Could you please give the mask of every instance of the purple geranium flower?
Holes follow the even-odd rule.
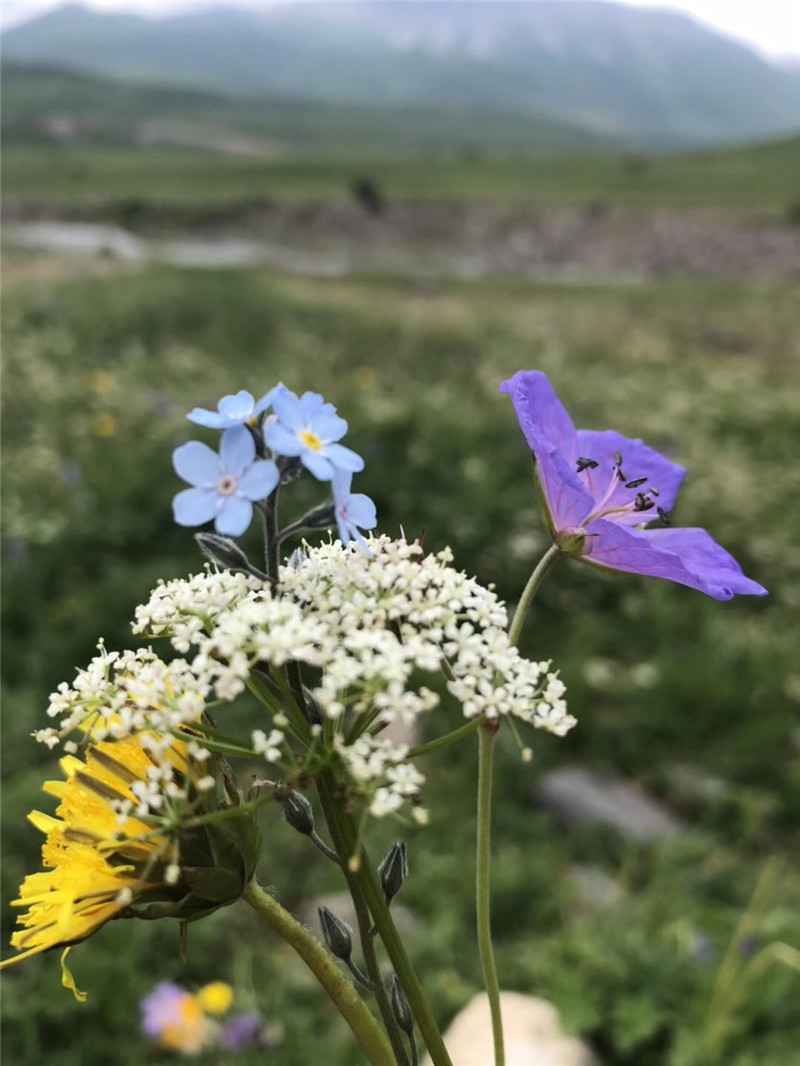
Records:
[[[367,543],[361,532],[362,529],[372,530],[377,522],[377,514],[375,505],[371,498],[364,494],[350,492],[352,475],[349,471],[335,471],[332,482],[335,514],[341,541],[346,545],[353,539],[364,550],[369,550]]]
[[[268,497],[278,484],[279,476],[276,464],[271,460],[256,460],[255,444],[251,433],[243,427],[225,429],[222,435],[219,454],[201,442],[191,441],[173,451],[173,465],[177,475],[194,487],[179,493],[173,499],[174,520],[182,526],[197,526],[214,519],[216,529],[221,535],[238,536],[245,532],[252,519],[253,502]]]
[[[222,430],[238,426],[255,423],[260,415],[271,405],[274,396],[285,387],[280,384],[269,391],[256,402],[252,394],[246,390],[242,390],[235,394],[225,396],[218,402],[217,412],[195,407],[186,417],[192,422],[209,428]]]
[[[661,578],[692,587],[718,600],[728,600],[737,594],[766,595],[766,588],[745,576],[736,560],[700,528],[646,528],[646,523],[657,517],[666,523],[686,470],[638,440],[626,438],[613,431],[576,430],[571,419],[543,372],[521,370],[499,387],[511,396],[521,429],[533,453],[552,534],[563,550],[599,567]]]
[[[289,457],[297,457],[310,472],[320,480],[331,480],[336,469],[354,472],[362,471],[364,465],[363,459],[351,450],[337,443],[347,431],[348,423],[336,414],[335,408],[316,393],[306,392],[300,397],[286,388],[281,388],[273,398],[273,407],[277,420],[267,425],[265,437],[267,445],[277,454]]]

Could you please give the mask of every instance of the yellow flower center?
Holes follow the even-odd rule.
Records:
[[[302,429],[298,435],[300,440],[309,448],[315,452],[319,452],[322,447],[322,442],[318,435],[309,429]]]

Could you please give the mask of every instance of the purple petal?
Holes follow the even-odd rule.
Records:
[[[176,448],[173,453],[172,459],[175,472],[185,481],[192,485],[199,486],[210,486],[216,484],[221,472],[219,455],[205,444],[197,441],[190,441]]]
[[[220,414],[231,421],[240,422],[245,421],[253,414],[254,398],[249,391],[242,390],[236,394],[224,396],[219,402],[218,407]]]
[[[286,389],[273,397],[273,408],[279,419],[288,430],[299,430],[305,425],[306,421],[300,401],[292,390]]]
[[[252,501],[262,500],[271,494],[278,483],[279,473],[276,464],[270,460],[261,460],[253,463],[244,473],[239,480],[237,488],[238,494]]]
[[[575,442],[576,432],[573,422],[545,374],[539,371],[520,371],[501,384],[500,391],[510,395],[521,428],[531,448],[538,457],[537,448],[557,448],[570,464],[575,457]]]
[[[226,428],[231,424],[230,420],[217,412],[199,408],[195,408],[185,416],[190,421],[194,423],[208,428],[217,429],[222,429]]]
[[[164,1028],[177,1023],[180,1018],[180,1007],[187,997],[185,990],[171,982],[161,982],[141,1001],[142,1025],[145,1034],[152,1037],[159,1036]]]
[[[173,500],[173,513],[175,522],[182,526],[195,526],[204,524],[216,516],[218,496],[214,489],[202,488],[191,488],[178,493]]]
[[[254,440],[249,430],[242,426],[235,426],[224,431],[221,438],[220,451],[221,464],[224,472],[238,477],[254,461],[256,452]]]
[[[312,431],[318,435],[323,442],[329,443],[339,440],[347,433],[348,423],[336,414],[327,413],[315,414],[310,421]]]
[[[362,529],[373,529],[377,523],[377,514],[376,507],[371,498],[364,494],[357,493],[349,496],[347,507],[348,518],[351,523]]]
[[[216,518],[215,525],[216,530],[219,534],[235,537],[242,535],[248,527],[252,519],[253,505],[249,500],[236,496],[231,496],[226,498]]]
[[[582,484],[574,470],[558,450],[541,448],[534,453],[536,460],[536,472],[550,516],[551,525],[554,530],[563,530],[579,527],[590,512],[594,502],[592,496]]]
[[[334,467],[328,459],[319,454],[306,449],[302,453],[301,457],[303,465],[318,479],[326,481],[331,480],[334,472]]]
[[[705,529],[692,527],[645,530],[641,534],[661,550],[667,550],[679,556],[683,564],[692,572],[704,576],[709,583],[733,594],[758,595],[768,595],[767,590],[757,582],[745,576],[738,561],[711,537]]]
[[[353,472],[361,472],[364,468],[364,459],[347,447],[337,444],[329,444],[324,449],[324,455],[335,467]]]
[[[622,467],[628,481],[648,478],[639,491],[658,490],[657,504],[666,511],[672,510],[686,472],[685,468],[673,462],[638,439],[628,438],[612,430],[601,431],[577,430],[577,456],[594,460],[601,465],[595,470],[587,470],[581,477],[596,499],[602,498],[613,472],[612,468],[617,454],[622,456]],[[609,499],[608,507],[628,503],[634,496],[636,490],[626,489],[620,481],[618,487]],[[618,520],[627,524],[640,525],[650,517],[647,513],[631,512]]]
[[[743,576],[737,563],[702,529],[650,530],[631,530],[608,520],[599,520],[589,525],[585,561],[611,569],[665,579],[694,588],[717,600],[729,600],[736,594],[764,594],[762,587]],[[672,534],[664,539],[663,533]]]
[[[268,446],[272,451],[280,455],[291,457],[300,455],[303,450],[304,446],[297,436],[278,423],[274,422],[267,426],[265,439]]]

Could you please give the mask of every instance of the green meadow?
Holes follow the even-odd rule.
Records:
[[[580,725],[565,739],[534,735],[534,763],[526,766],[510,736],[502,738],[497,789],[495,921],[503,986],[547,997],[608,1066],[793,1066],[800,1043],[800,879],[796,865],[800,764],[796,622],[800,598],[800,475],[795,455],[800,423],[797,286],[775,282],[546,285],[514,280],[434,283],[378,276],[345,279],[291,278],[274,272],[107,268],[95,275],[12,256],[5,304],[5,820],[3,901],[38,863],[39,834],[24,818],[30,808],[51,809],[40,783],[59,774],[55,760],[28,736],[43,721],[48,691],[91,657],[101,634],[110,647],[133,646],[128,620],[156,582],[200,567],[190,535],[171,524],[171,448],[198,433],[183,415],[240,386],[263,391],[278,379],[328,395],[351,422],[349,440],[368,460],[358,485],[378,503],[381,530],[423,537],[430,549],[452,544],[458,563],[513,601],[546,544],[526,448],[498,382],[520,367],[545,369],[582,426],[613,427],[667,450],[690,469],[675,523],[707,526],[771,592],[769,598],[718,604],[679,586],[600,574],[573,562],[556,567],[537,604],[525,636],[525,650],[558,665]],[[194,985],[218,978],[235,985],[239,1006],[256,1008],[284,1031],[273,1060],[285,1066],[358,1062],[345,1029],[300,965],[240,904],[192,927],[184,963],[175,923],[112,923],[74,951],[74,972],[90,999],[80,1006],[61,988],[56,957],[41,957],[3,976],[7,1062],[135,1066],[154,1057],[138,1033],[138,1002],[158,978]],[[444,1025],[481,985],[470,907],[475,757],[470,746],[428,757],[430,827],[411,830],[390,823],[369,830],[374,855],[399,834],[408,839],[412,872],[400,898],[417,920],[407,942]],[[664,804],[684,829],[662,840],[643,844],[597,824],[562,828],[536,798],[542,774],[566,765],[622,776]],[[265,808],[263,879],[289,907],[339,886],[332,870],[271,808]],[[118,195],[129,195],[147,166],[149,191],[181,193],[176,156],[124,157],[103,153],[86,159]],[[614,880],[614,901],[586,898],[574,874],[587,867]],[[203,194],[236,188],[233,161],[220,160],[200,177]],[[499,198],[522,191],[526,172],[498,162],[490,188]],[[305,194],[330,189],[336,171],[305,169]],[[6,158],[12,189],[35,193],[24,181],[24,156]],[[53,196],[73,196],[67,166],[47,184]],[[410,195],[421,173],[410,164],[392,178]],[[463,168],[457,195],[476,195],[482,179]],[[730,177],[730,202],[744,202],[744,185]],[[249,191],[257,169],[236,163]],[[691,197],[689,180],[672,188],[675,200]],[[456,710],[446,705],[435,714],[456,724]]]

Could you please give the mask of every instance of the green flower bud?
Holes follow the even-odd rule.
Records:
[[[283,803],[283,811],[286,822],[293,828],[303,835],[311,835],[315,827],[313,809],[308,799],[298,791],[291,791]]]
[[[387,904],[389,904],[401,888],[408,875],[408,867],[407,848],[405,842],[400,841],[394,843],[385,856],[378,869],[378,874]]]
[[[353,931],[347,923],[337,918],[329,908],[323,906],[318,909],[319,918],[326,945],[334,956],[344,961],[348,961],[352,953],[352,941]]]
[[[403,988],[397,974],[393,974],[390,980],[390,1001],[393,1017],[399,1027],[405,1034],[410,1036],[413,1032],[414,1026],[413,1016]]]

